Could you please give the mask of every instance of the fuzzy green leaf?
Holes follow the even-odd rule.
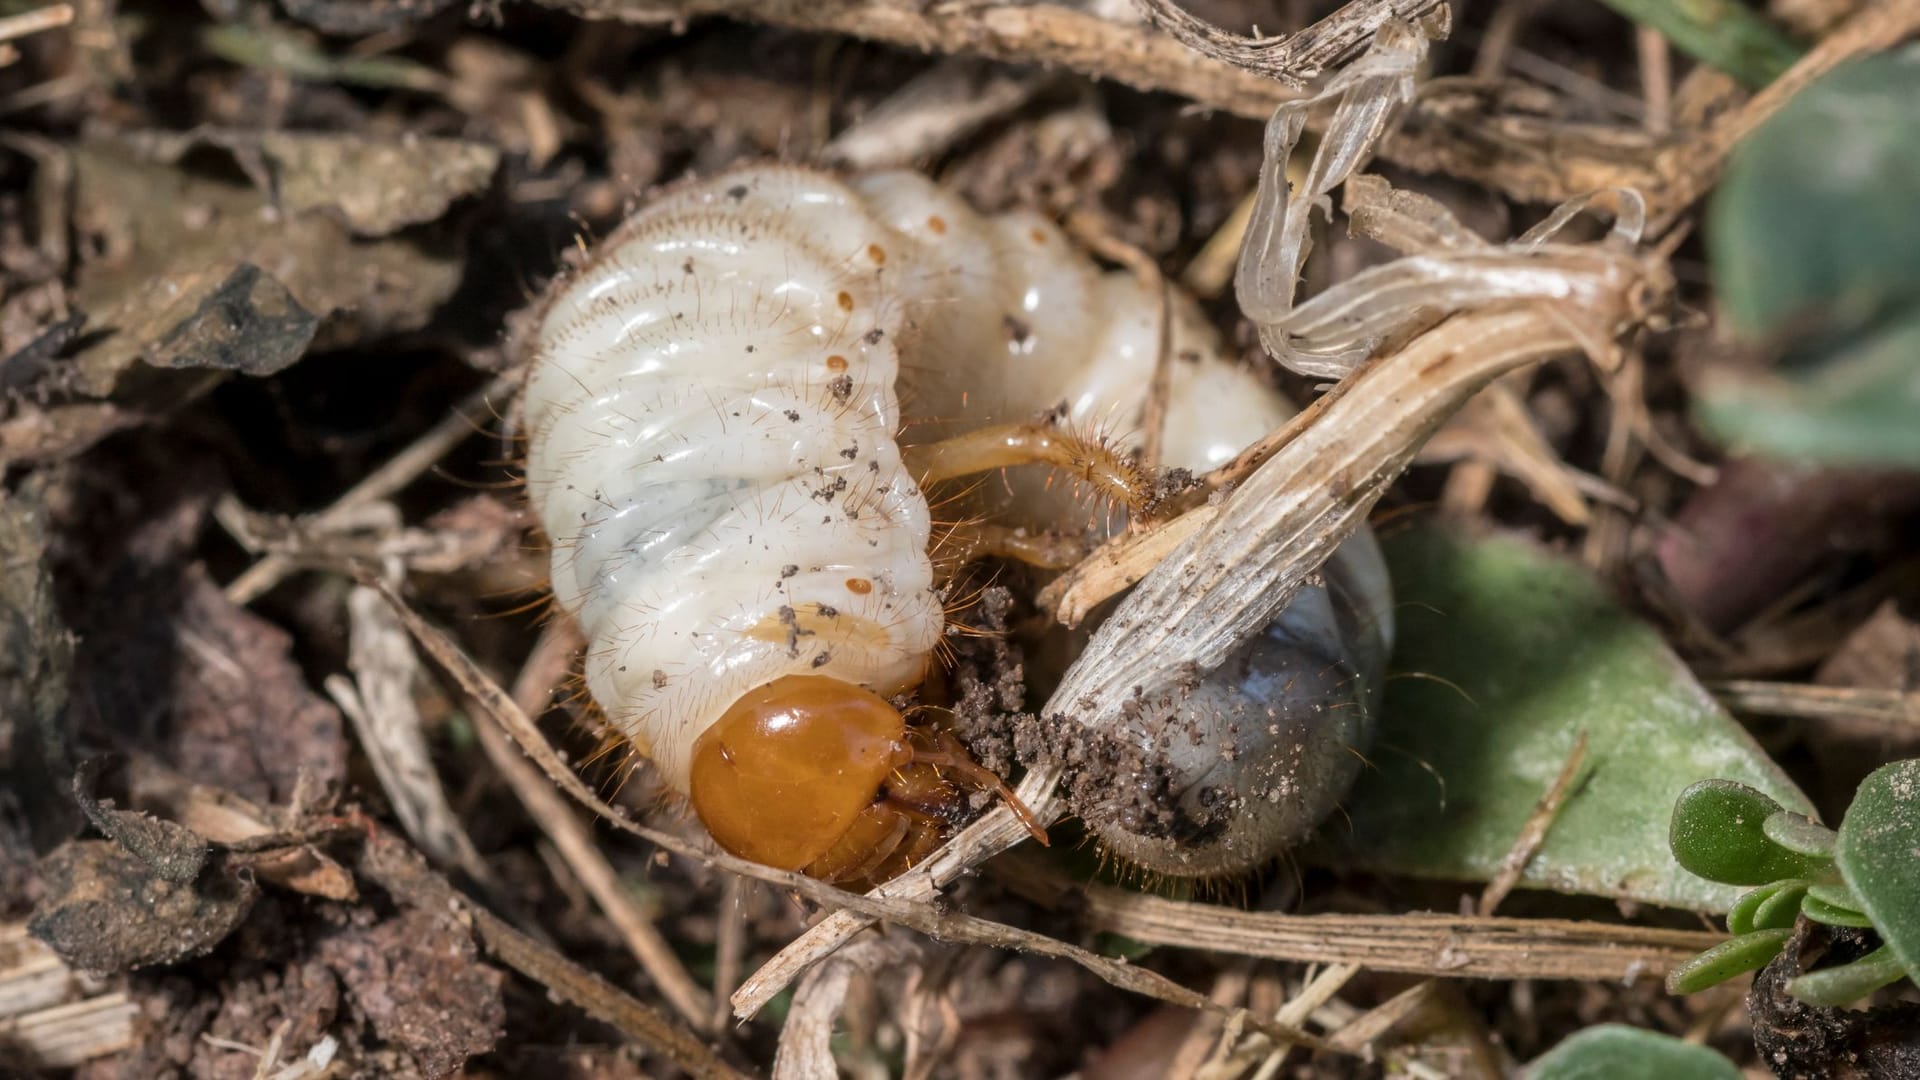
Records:
[[[1843,905],[1837,905],[1812,896],[1804,896],[1801,901],[1800,912],[1810,920],[1832,926],[1864,929],[1872,927],[1872,921],[1864,914],[1853,908]]]
[[[1311,856],[1343,865],[1453,880],[1484,880],[1498,871],[1543,792],[1552,784],[1580,732],[1589,736],[1585,769],[1521,879],[1526,886],[1620,898],[1704,911],[1726,911],[1740,892],[1686,873],[1668,850],[1668,824],[1674,798],[1694,780],[1723,776],[1753,785],[1792,810],[1808,811],[1806,800],[1669,650],[1658,632],[1626,612],[1585,569],[1521,539],[1427,524],[1383,538],[1397,594],[1398,641],[1367,769]]]
[[[1736,149],[1710,210],[1707,240],[1720,304],[1730,327],[1751,342],[1768,342],[1783,354],[1769,370],[1736,363],[1709,367],[1699,377],[1697,403],[1702,426],[1739,451],[1834,465],[1920,467],[1920,215],[1913,213],[1915,182],[1920,173],[1920,56],[1909,50],[1870,56],[1843,65],[1798,94]]]
[[[1863,911],[1910,976],[1920,976],[1920,760],[1908,760],[1886,765],[1872,773],[1860,786],[1840,828],[1835,857],[1840,873]]]
[[[1740,1070],[1716,1051],[1656,1032],[1610,1024],[1587,1028],[1572,1035],[1533,1063],[1525,1072],[1526,1080],[1740,1080]]]
[[[1727,940],[1671,970],[1668,974],[1666,983],[1668,991],[1675,994],[1691,994],[1719,984],[1737,976],[1762,967],[1780,952],[1791,931],[1786,929],[1755,930]]]
[[[1762,831],[1768,839],[1786,850],[1822,860],[1831,860],[1836,839],[1835,832],[1803,815],[1781,810],[1769,815],[1762,823]]]
[[[1790,929],[1800,912],[1810,883],[1803,880],[1777,882],[1771,897],[1757,907],[1752,916],[1752,929]]]

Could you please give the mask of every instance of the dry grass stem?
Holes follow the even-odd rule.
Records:
[[[563,861],[601,909],[654,984],[684,1020],[699,1030],[712,1032],[713,1001],[686,970],[672,948],[621,883],[616,871],[596,844],[589,829],[550,782],[535,769],[494,724],[484,721],[474,726],[482,750],[559,853]],[[563,677],[580,640],[567,620],[551,624],[539,639],[513,691],[516,702],[547,701],[555,682],[554,671]]]
[[[1585,732],[1581,732],[1551,785],[1536,804],[1497,871],[1482,892],[1476,910],[1481,917],[1491,916],[1508,894],[1519,882],[1527,866],[1538,852],[1574,785],[1585,759],[1588,740]]]
[[[1920,692],[1858,687],[1842,687],[1750,680],[1728,680],[1708,684],[1708,688],[1732,711],[1746,714],[1816,720],[1825,719],[1867,720],[1898,729],[1920,728]]]
[[[1907,0],[1872,0],[1824,38],[1789,69],[1745,103],[1694,138],[1677,141],[1659,160],[1658,167],[1666,182],[1663,188],[1649,193],[1653,233],[1664,232],[1682,212],[1714,186],[1732,149],[1811,83],[1852,57],[1887,49],[1920,30],[1920,5]]]
[[[349,594],[346,605],[350,625],[348,666],[354,677],[330,676],[323,685],[351,721],[376,775],[406,833],[441,864],[457,866],[476,881],[490,884],[494,879],[448,801],[433,764],[413,695],[415,683],[422,674],[417,656],[400,621],[377,591],[360,585]]]
[[[1353,964],[1372,970],[1434,976],[1510,979],[1534,978],[1612,980],[1656,977],[1724,938],[1719,934],[1556,919],[1529,919],[1418,913],[1391,915],[1302,915],[1241,911],[1210,904],[1175,901],[1108,886],[1079,886],[1017,857],[998,864],[1011,888],[1041,903],[1072,902],[1090,928],[1120,934],[1150,944],[1304,963]]]

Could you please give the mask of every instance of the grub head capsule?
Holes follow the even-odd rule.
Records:
[[[1081,783],[1072,796],[1077,811],[1111,853],[1143,869],[1178,877],[1213,877],[1249,872],[1303,841],[1345,796],[1363,765],[1393,632],[1390,588],[1384,563],[1372,534],[1363,531],[1347,541],[1327,563],[1318,579],[1302,586],[1278,617],[1211,671],[1191,672],[1176,684],[1144,693],[1106,728],[1102,783]]]

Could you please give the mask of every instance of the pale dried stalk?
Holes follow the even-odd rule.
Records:
[[[1181,94],[1203,106],[1262,121],[1339,56],[1357,51],[1387,18],[1414,20],[1444,11],[1438,0],[1359,0],[1295,34],[1270,39],[1269,62],[1286,53],[1309,60],[1286,83],[1189,51],[1149,26],[1108,19],[1056,4],[924,3],[917,0],[543,0],[548,4],[632,22],[683,24],[695,16],[719,14],[745,20],[878,40],[933,53],[980,55],[1005,61],[1053,66],[1143,89]],[[1573,124],[1555,116],[1496,112],[1498,93],[1473,80],[1442,80],[1430,84],[1414,111],[1416,122],[1387,141],[1381,156],[1411,170],[1452,174],[1486,184],[1520,201],[1553,204],[1601,187],[1655,187],[1663,180],[1653,167],[1655,156],[1681,140],[1650,138],[1636,127]]]
[[[0,924],[0,1043],[32,1064],[48,1068],[68,1068],[133,1045],[132,1023],[140,1008],[121,991],[108,991],[105,981],[71,969],[52,950],[29,934],[24,922]]]
[[[1920,728],[1920,692],[1858,687],[1841,687],[1748,680],[1731,680],[1707,684],[1709,689],[1730,710],[1744,714],[1806,719],[1866,720],[1906,729]]]
[[[692,978],[671,947],[621,883],[617,873],[600,850],[587,827],[550,782],[522,756],[494,723],[482,721],[474,727],[484,753],[612,924],[643,969],[680,1016],[699,1031],[714,1031],[712,998]],[[543,633],[523,670],[523,676],[552,669],[554,657],[560,658],[559,672],[565,673],[565,662],[580,645],[577,633],[554,629],[558,623]],[[535,693],[545,700],[553,684],[539,673],[530,678],[547,683],[541,690],[513,695],[522,704]]]
[[[1268,565],[1258,583],[1235,587],[1242,592],[1307,575],[1350,533],[1430,434],[1479,389],[1506,372],[1543,358],[1581,350],[1593,336],[1579,331],[1550,304],[1460,315],[1414,341],[1396,356],[1363,369],[1343,395],[1321,399],[1324,409],[1310,409],[1282,432],[1287,439],[1235,494],[1228,506],[1242,506],[1291,521],[1284,549],[1262,561],[1309,568],[1289,574],[1282,566]],[[1094,607],[1140,580],[1183,544],[1198,544],[1202,534],[1222,535],[1247,528],[1243,520],[1225,518],[1222,506],[1209,505],[1106,545],[1049,587],[1043,598],[1066,625],[1077,625]],[[1191,597],[1165,596],[1170,618],[1205,618],[1200,590],[1217,586],[1219,578],[1244,567],[1224,554],[1205,572],[1194,571],[1171,589],[1195,590]],[[1165,623],[1160,638],[1140,638],[1143,651],[1172,632],[1173,623]],[[1296,477],[1326,478],[1316,483],[1297,483]],[[1240,626],[1213,636],[1244,632]]]
[[[9,42],[36,33],[69,25],[74,17],[74,7],[67,3],[60,3],[17,14],[0,17],[0,42]]]
[[[948,58],[913,79],[821,149],[820,160],[835,167],[858,170],[908,167],[937,155],[994,120],[1021,108],[1055,76],[1040,69],[1013,69],[969,59]]]
[[[1552,784],[1536,804],[1498,869],[1481,894],[1476,909],[1481,917],[1491,916],[1511,890],[1518,884],[1527,866],[1538,852],[1567,797],[1584,762],[1588,741],[1586,733],[1582,730]]]
[[[1555,919],[1531,919],[1412,913],[1396,915],[1302,915],[1241,911],[1208,904],[1174,901],[1105,886],[1079,886],[1016,857],[1000,864],[1011,888],[1043,903],[1070,900],[1088,926],[1151,944],[1295,962],[1359,965],[1365,969],[1447,977],[1612,980],[1657,977],[1724,938],[1718,934]]]
[[[1909,0],[1873,0],[1824,38],[1786,72],[1754,95],[1747,103],[1693,138],[1678,140],[1656,160],[1656,169],[1667,181],[1651,198],[1655,234],[1662,232],[1696,200],[1714,187],[1732,149],[1811,83],[1852,57],[1887,49],[1920,30],[1920,4]]]
[[[420,673],[419,661],[402,624],[377,591],[360,585],[350,593],[346,604],[350,623],[348,664],[354,680],[332,675],[323,684],[352,723],[376,775],[407,835],[442,864],[457,866],[479,882],[491,882],[494,878],[474,847],[459,816],[452,810],[433,765],[412,691]]]
[[[1182,43],[1145,25],[1115,21],[1063,4],[926,3],[921,0],[568,0],[566,5],[583,14],[636,22],[681,24],[694,17],[716,15],[887,42],[926,52],[960,52],[1006,61],[1045,64],[1116,81],[1139,89],[1166,91],[1264,117],[1290,86],[1298,87],[1360,49],[1380,24],[1389,19],[1411,19],[1439,7],[1443,0],[1356,0],[1304,30],[1259,42],[1264,66],[1258,74],[1221,63],[1200,62]]]

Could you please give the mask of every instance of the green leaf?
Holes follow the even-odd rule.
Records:
[[[1766,835],[1763,822],[1782,809],[1775,800],[1750,786],[1726,779],[1709,779],[1686,787],[1673,806],[1668,842],[1675,859],[1690,872],[1708,880],[1736,885],[1759,885],[1783,879],[1813,876],[1829,866],[1828,860],[1808,856],[1783,848]]]
[[[1750,341],[1769,339],[1789,347],[1785,359],[1770,372],[1723,364],[1701,373],[1696,401],[1703,426],[1740,451],[1819,463],[1920,467],[1920,215],[1912,213],[1920,147],[1920,56],[1895,51],[1844,64],[1797,95],[1736,149],[1710,209],[1707,240],[1719,300],[1730,327]]]
[[[1883,766],[1862,782],[1839,830],[1835,859],[1842,876],[1863,911],[1910,976],[1920,975],[1920,760],[1907,760]]]
[[[1809,972],[1790,981],[1787,985],[1788,992],[1801,1001],[1814,1006],[1833,1008],[1846,1006],[1903,977],[1906,973],[1901,962],[1887,945],[1862,958],[1841,966]]]
[[[1528,1067],[1525,1080],[1740,1080],[1742,1074],[1734,1064],[1710,1048],[1693,1045],[1668,1035],[1625,1026],[1609,1024],[1584,1029],[1563,1041]]]
[[[1778,884],[1762,886],[1742,895],[1729,910],[1726,920],[1728,934],[1736,936],[1746,934],[1757,928],[1755,924],[1755,914],[1762,904],[1773,898],[1780,889]]]
[[[1694,780],[1722,777],[1744,781],[1791,809],[1808,811],[1806,800],[1668,649],[1658,632],[1625,612],[1585,570],[1522,539],[1427,525],[1383,538],[1397,594],[1398,642],[1368,769],[1327,827],[1315,858],[1389,872],[1458,880],[1485,880],[1498,870],[1538,800],[1555,779],[1580,731],[1589,734],[1584,780],[1575,786],[1521,880],[1524,885],[1710,911],[1728,909],[1739,892],[1685,872],[1668,851],[1668,824],[1675,797]]]
[[[1790,929],[1801,910],[1810,883],[1804,880],[1795,880],[1775,883],[1767,899],[1753,911],[1750,929]]]
[[[1819,346],[1817,364],[1805,370],[1755,374],[1740,370],[1706,372],[1701,379],[1698,405],[1700,422],[1716,437],[1741,452],[1829,465],[1920,467],[1920,301],[1911,308],[1874,329]]]
[[[1785,880],[1762,886],[1742,895],[1728,913],[1727,926],[1729,934],[1737,936],[1761,929],[1790,928],[1799,910],[1801,902],[1810,883],[1804,880]]]
[[[1692,994],[1764,966],[1779,953],[1792,931],[1786,929],[1755,930],[1727,940],[1671,970],[1667,977],[1667,990],[1674,994]]]
[[[1603,0],[1621,14],[1660,33],[1679,50],[1729,74],[1753,90],[1765,86],[1790,67],[1801,52],[1775,25],[1737,0]]]
[[[1824,861],[1831,861],[1836,837],[1835,832],[1803,815],[1781,810],[1770,815],[1762,822],[1762,830],[1766,837],[1781,848]]]
[[[1800,910],[1810,920],[1833,926],[1863,929],[1870,928],[1873,924],[1866,915],[1853,908],[1843,905],[1837,905],[1809,895],[1802,899]]]
[[[1913,214],[1915,178],[1920,171],[1920,63],[1895,52],[1868,57],[1842,65],[1801,92],[1736,148],[1710,206],[1706,234],[1710,261],[1722,308],[1737,331],[1752,338],[1774,334],[1792,321],[1836,310],[1874,310],[1889,297],[1909,295],[1920,286],[1920,215]]]

